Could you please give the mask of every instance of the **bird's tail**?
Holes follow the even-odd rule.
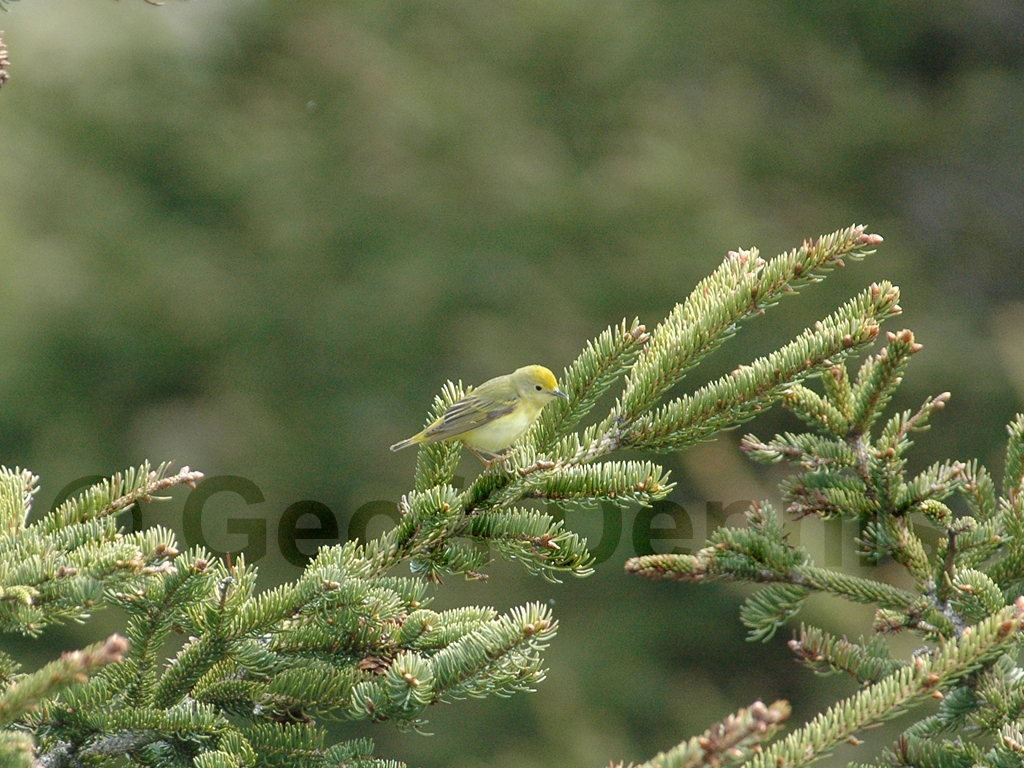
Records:
[[[402,450],[415,444],[418,442],[414,438],[410,438],[399,442],[391,446],[390,445],[390,450],[394,452]]]

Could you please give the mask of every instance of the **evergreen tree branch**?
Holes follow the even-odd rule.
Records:
[[[879,322],[898,311],[898,292],[888,284],[877,285],[780,351],[654,413],[650,410],[682,375],[735,331],[742,319],[761,313],[794,287],[817,281],[846,258],[859,258],[882,239],[855,226],[803,246],[766,263],[753,252],[735,252],[649,335],[638,321],[605,330],[566,371],[564,385],[571,393],[570,403],[552,403],[525,439],[509,450],[504,462],[484,471],[462,494],[436,493],[450,481],[459,453],[449,447],[423,446],[418,463],[416,490],[403,501],[400,525],[375,550],[378,573],[410,559],[417,571],[435,580],[450,572],[481,579],[481,561],[473,551],[451,540],[468,535],[465,522],[484,512],[507,510],[526,498],[553,498],[585,503],[613,497],[645,503],[662,497],[672,488],[665,481],[628,489],[631,463],[600,463],[597,469],[581,470],[621,447],[673,450],[745,421],[780,397],[796,380],[876,337]],[[629,375],[624,392],[608,417],[580,432],[570,432],[608,388],[628,370]],[[461,387],[450,383],[435,403],[432,420],[461,395]]]
[[[0,533],[10,536],[24,528],[28,515],[31,510],[32,499],[39,489],[37,477],[27,470],[11,470],[6,467],[0,467]]]
[[[132,707],[152,704],[158,679],[159,651],[176,624],[186,623],[188,607],[206,598],[213,587],[208,561],[200,549],[176,559],[176,573],[129,593],[116,593],[114,598],[132,615],[125,633],[132,644],[132,653],[126,663],[132,674],[125,691],[127,700]]]
[[[406,768],[404,763],[373,758],[373,742],[368,739],[354,739],[325,749],[323,731],[303,723],[281,724],[277,723],[259,725],[246,730],[245,734],[254,750],[261,758],[261,765],[271,768],[292,768],[297,765],[321,768]]]
[[[749,640],[765,642],[772,638],[777,630],[799,611],[810,590],[806,587],[780,583],[774,583],[757,591],[746,600],[740,610],[741,622],[750,629]]]
[[[911,356],[921,349],[921,345],[916,343],[912,332],[907,329],[897,333],[887,332],[888,346],[882,349],[876,356],[868,358],[861,368],[851,391],[850,415],[848,432],[852,435],[864,434],[881,414],[901,382]]]
[[[392,720],[401,725],[416,727],[422,725],[419,716],[425,707],[441,701],[494,694],[508,695],[516,691],[530,690],[544,678],[539,652],[546,647],[557,627],[545,605],[532,604],[481,625],[478,630],[468,633],[432,656],[407,651],[399,654],[380,676],[355,685],[347,715],[354,719],[369,718],[375,721]]]
[[[656,451],[676,450],[706,439],[717,432],[748,420],[779,398],[798,379],[825,366],[831,366],[834,359],[872,342],[879,333],[879,322],[898,312],[898,290],[886,283],[872,287],[784,347],[765,358],[760,358],[690,395],[678,399],[650,414],[637,418],[633,424],[622,431],[619,444]]]
[[[965,462],[960,481],[959,489],[970,507],[973,515],[979,522],[986,522],[992,519],[997,511],[998,502],[994,483],[986,468],[975,461]]]
[[[865,250],[882,242],[880,236],[865,234],[864,227],[855,226],[803,245],[766,263],[760,259],[756,250],[733,252],[713,274],[697,285],[686,301],[678,305],[654,331],[645,354],[635,365],[615,416],[628,424],[640,418],[694,366],[736,332],[739,322],[772,306],[783,295],[802,285],[819,281],[830,268],[842,265],[844,258],[859,258],[866,254]]]
[[[815,431],[825,434],[832,434],[839,430],[846,433],[849,428],[849,416],[839,409],[834,403],[800,383],[796,383],[784,393],[783,402],[784,406],[791,411],[802,421]],[[845,371],[845,366],[839,366]]]
[[[896,715],[994,659],[1007,648],[1016,643],[1021,629],[1024,604],[1024,598],[1015,606],[1008,607],[975,626],[972,631],[942,645],[930,660],[919,655],[914,665],[903,668],[832,707],[803,727],[748,761],[747,768],[793,768],[811,763],[865,727]]]
[[[91,487],[35,524],[26,524],[37,481],[29,472],[2,470],[0,477],[0,524],[7,535],[0,535],[0,629],[36,636],[48,624],[68,619],[82,620],[104,603],[104,589],[128,588],[173,567],[170,562],[175,553],[171,531],[159,527],[125,536],[120,535],[113,515],[140,501],[158,500],[157,493],[177,484],[193,484],[203,476],[186,468],[168,477],[166,463],[154,471],[146,464]]]
[[[1009,438],[1007,446],[1003,485],[1003,493],[1012,505],[1019,496],[1024,495],[1024,414],[1018,414],[1015,418],[1007,427]]]
[[[927,602],[909,592],[890,585],[811,564],[806,552],[787,543],[780,519],[769,502],[754,504],[747,512],[748,528],[718,528],[707,546],[690,555],[650,555],[628,559],[624,567],[627,573],[654,579],[668,578],[681,581],[700,582],[718,579],[790,585],[806,589],[826,592],[858,602],[919,614],[925,609]],[[779,599],[796,599],[796,593],[780,592]]]
[[[59,691],[72,685],[85,682],[89,676],[108,664],[120,662],[128,648],[127,640],[118,635],[112,635],[106,641],[92,645],[83,650],[63,653],[61,658],[48,664],[33,674],[24,676],[9,686],[0,697],[0,727],[6,727],[37,707],[43,700],[54,697]]]
[[[1011,500],[1004,497],[999,513],[999,517],[1004,539],[1007,545],[1005,555],[985,569],[986,574],[1004,589],[1004,594],[1007,598],[1011,597],[1006,591],[1011,590],[1017,582],[1024,577],[1024,494],[1015,494]]]
[[[591,558],[586,548],[586,542],[570,531],[564,529],[563,522],[554,520],[550,515],[537,515],[534,510],[513,509],[506,511],[482,513],[471,518],[468,535],[477,540],[494,545],[502,559],[520,561],[531,573],[540,574],[554,581],[556,572],[569,572],[578,575],[588,575],[592,570],[590,566]]]
[[[908,664],[893,658],[887,646],[878,635],[866,642],[862,638],[859,643],[850,642],[845,638],[838,638],[823,630],[801,624],[799,632],[788,644],[801,662],[819,674],[829,674],[837,672],[845,672],[862,684],[876,683]]]
[[[764,263],[754,251],[733,254],[649,335],[638,320],[611,327],[594,339],[563,375],[570,403],[553,402],[523,440],[461,492],[452,485],[461,450],[457,441],[420,447],[413,490],[401,499],[399,524],[375,540],[323,548],[297,580],[257,595],[254,567],[209,561],[202,551],[179,553],[171,532],[158,528],[122,537],[114,516],[178,483],[194,484],[202,475],[144,466],[122,473],[69,500],[34,526],[24,525],[36,480],[20,470],[0,475],[0,623],[33,631],[61,616],[80,618],[93,606],[108,600],[126,609],[134,649],[125,660],[19,719],[38,732],[47,764],[101,763],[111,758],[135,764],[215,766],[307,764],[386,768],[367,742],[351,741],[326,749],[318,719],[367,719],[420,729],[426,708],[445,700],[529,690],[545,676],[541,654],[558,626],[544,605],[529,605],[504,613],[472,607],[436,612],[429,609],[425,583],[453,573],[482,579],[489,548],[549,578],[567,572],[585,576],[591,563],[584,541],[544,513],[518,505],[533,498],[586,507],[602,500],[649,505],[673,490],[667,472],[652,462],[604,459],[621,446],[671,451],[742,422],[787,393],[802,392],[810,410],[818,406],[798,380],[826,370],[825,398],[816,395],[832,423],[850,425],[857,415],[857,391],[837,360],[876,338],[880,322],[899,311],[895,287],[877,284],[780,350],[688,395],[658,406],[684,374],[735,332],[741,322],[882,240],[855,226]],[[812,566],[805,552],[789,544],[776,514],[753,508],[748,531],[722,532],[713,552],[702,550],[690,569],[701,578],[740,578],[768,583],[745,607],[744,619],[764,638],[790,617],[813,588],[931,619],[932,604],[899,590]],[[782,706],[756,705],[668,754],[679,766],[739,762],[784,719]],[[800,459],[816,469],[859,471],[864,461],[858,447],[790,435],[758,450]],[[993,581],[982,573],[957,572],[948,610],[969,614],[994,607]],[[927,474],[894,490],[924,510],[940,494],[932,487],[943,478]],[[599,399],[621,380],[625,388],[607,418],[578,430]],[[464,396],[462,385],[449,382],[433,404],[431,421]],[[172,631],[190,638],[165,668],[158,653]],[[886,374],[872,403],[882,403],[897,375]],[[390,577],[391,569],[407,562],[413,577]],[[0,748],[21,749],[13,735]]]
[[[697,582],[717,580],[787,584],[833,594],[859,603],[874,604],[891,609],[909,611],[920,614],[923,609],[922,600],[911,593],[884,583],[816,566],[799,565],[782,572],[766,568],[751,567],[739,575],[732,569],[721,569],[701,553],[715,554],[702,549],[696,556],[652,555],[628,559],[625,566],[626,573],[656,580],[666,578],[680,581]]]
[[[781,729],[783,722],[792,714],[788,702],[779,700],[768,706],[758,701],[715,724],[702,735],[694,737],[666,752],[661,753],[637,768],[718,768],[742,763],[761,743],[770,739]]]
[[[588,343],[583,352],[565,372],[562,379],[563,389],[569,396],[568,402],[559,401],[546,408],[527,438],[539,454],[550,452],[556,440],[575,428],[613,384],[632,368],[651,336],[637,318],[629,324],[624,320],[618,327],[612,326]]]
[[[92,486],[78,496],[66,501],[35,526],[44,535],[77,523],[81,523],[115,514],[141,501],[164,500],[157,494],[174,486],[184,484],[194,488],[196,483],[203,478],[202,473],[192,471],[186,466],[173,475],[166,474],[171,462],[165,462],[153,470],[147,462],[137,468],[132,468]]]

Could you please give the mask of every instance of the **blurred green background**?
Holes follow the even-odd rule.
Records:
[[[267,500],[251,507],[224,493],[209,503],[205,536],[220,549],[244,547],[245,537],[223,533],[226,515],[266,519],[270,551],[259,564],[266,586],[297,576],[276,548],[277,519],[294,502],[311,498],[329,505],[343,525],[367,501],[396,500],[411,485],[414,452],[391,455],[386,447],[418,429],[433,395],[449,376],[472,384],[530,362],[561,370],[606,325],[637,314],[650,328],[734,247],[758,246],[765,257],[856,221],[885,236],[883,248],[759,319],[685,383],[690,388],[780,344],[875,279],[901,284],[905,314],[887,329],[912,328],[923,345],[895,406],[912,407],[928,395],[951,389],[954,399],[919,446],[914,469],[941,457],[978,457],[998,473],[1006,423],[1024,400],[1024,7],[1015,2],[740,2],[401,0],[366,2],[203,0],[167,4],[24,0],[1,17],[13,76],[0,95],[0,462],[30,467],[44,478],[37,506],[47,509],[63,486],[84,475],[107,474],[148,458],[251,479]],[[437,590],[438,605],[552,602],[562,628],[549,653],[550,675],[536,694],[450,705],[431,713],[431,737],[397,733],[391,726],[338,725],[337,736],[372,735],[381,753],[416,766],[600,766],[611,760],[642,761],[754,699],[790,698],[797,724],[854,687],[851,680],[817,678],[793,664],[782,632],[767,645],[747,645],[736,613],[743,589],[643,583],[622,575],[622,562],[633,554],[628,511],[619,548],[592,578],[553,586],[499,563],[487,585],[452,582]],[[716,443],[663,459],[681,485],[672,498],[691,513],[696,541],[660,542],[659,547],[702,543],[705,504],[774,496],[778,477],[745,462],[733,432]],[[107,611],[86,626],[51,631],[40,641],[2,640],[31,665],[118,627],[121,618]],[[870,612],[821,598],[803,616],[854,636],[870,629]],[[180,528],[184,493],[144,511],[145,521]],[[892,728],[832,757],[833,765],[870,757]],[[795,424],[778,409],[750,426],[762,436]],[[570,513],[567,524],[594,538],[602,533],[594,513]],[[807,521],[794,534],[820,555],[823,531]],[[858,568],[847,540],[844,565]]]

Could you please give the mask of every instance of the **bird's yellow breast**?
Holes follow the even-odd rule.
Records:
[[[541,408],[525,400],[520,402],[516,409],[508,414],[459,436],[463,443],[474,450],[496,454],[502,452],[524,434],[540,414]]]

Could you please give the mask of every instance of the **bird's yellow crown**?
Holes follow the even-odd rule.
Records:
[[[538,386],[544,391],[549,392],[555,391],[558,387],[557,380],[551,370],[541,365],[528,365],[520,368],[513,372],[512,377],[516,384],[528,391],[533,387]]]

